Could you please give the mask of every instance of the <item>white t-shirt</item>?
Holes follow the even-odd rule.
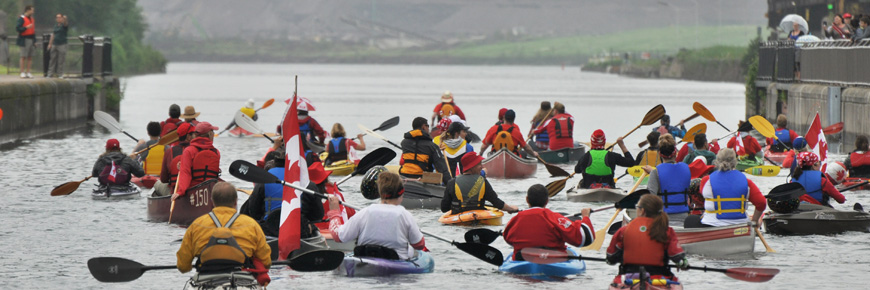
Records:
[[[410,245],[418,243],[423,239],[423,235],[412,216],[402,205],[374,204],[359,211],[344,224],[336,230],[340,241],[350,241],[356,238],[358,246],[367,244],[384,246],[395,250],[401,259],[408,259],[414,255],[414,250]]]

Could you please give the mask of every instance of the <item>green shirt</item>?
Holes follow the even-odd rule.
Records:
[[[687,164],[691,164],[694,160],[697,157],[701,156],[705,157],[706,160],[708,165],[711,165],[715,159],[716,158],[716,154],[708,150],[695,150],[684,158],[683,162]]]
[[[58,23],[54,26],[53,33],[54,38],[53,41],[52,45],[65,45],[69,42],[67,42],[67,37],[68,27]]]

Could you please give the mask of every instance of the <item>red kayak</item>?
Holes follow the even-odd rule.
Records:
[[[146,175],[142,177],[137,177],[133,176],[131,179],[131,182],[140,187],[146,188],[147,189],[151,189],[154,185],[157,180],[159,180],[159,176],[150,175]]]
[[[774,165],[779,165],[781,166],[786,158],[790,155],[790,151],[780,152],[774,152],[770,150],[770,146],[766,146],[764,152],[764,157],[767,159],[765,160],[769,159],[768,162],[773,161],[778,163]]]
[[[868,178],[849,177],[845,179],[845,181],[837,188],[845,188],[854,185],[862,183],[869,180]],[[855,190],[870,190],[870,183],[864,185],[854,189]]]

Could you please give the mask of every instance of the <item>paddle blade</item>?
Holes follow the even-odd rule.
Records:
[[[626,169],[626,173],[634,177],[638,177],[642,176],[645,171],[644,172],[643,167],[638,165],[639,166],[634,166]]]
[[[391,118],[384,122],[379,126],[373,129],[373,131],[380,131],[387,130],[396,126],[399,124],[400,119],[399,115],[395,117]]]
[[[168,145],[177,141],[178,141],[179,137],[177,131],[174,130],[159,138],[157,145]]]
[[[272,105],[275,101],[275,100],[276,99],[272,98],[268,100],[261,106],[260,110],[267,108]]]
[[[467,131],[468,136],[470,137],[471,143],[478,143],[482,141],[482,140],[479,135],[478,135],[471,131]]]
[[[0,109],[0,119],[2,119],[3,115],[3,111],[4,110]]]
[[[772,177],[777,176],[780,172],[781,167],[772,165],[760,165],[762,166],[757,166],[745,169],[744,172],[755,176]]]
[[[716,118],[715,117],[705,106],[698,102],[694,102],[693,104],[693,108],[695,112],[701,116],[709,121],[713,122],[717,122]]]
[[[541,264],[548,264],[564,262],[568,260],[572,257],[577,258],[576,256],[571,256],[567,253],[562,251],[551,250],[539,248],[523,248],[520,252],[524,260],[532,263]]]
[[[696,135],[705,133],[707,129],[707,127],[706,123],[699,123],[689,129],[681,140],[684,142],[694,142],[694,139]]]
[[[665,108],[660,104],[654,107],[648,111],[646,115],[645,115],[641,124],[645,126],[653,124],[661,119],[661,118],[665,113]]]
[[[489,229],[483,228],[473,229],[465,233],[464,237],[466,242],[469,243],[490,244],[500,237],[502,234],[501,230],[497,232]]]
[[[752,282],[766,282],[772,280],[780,271],[779,269],[765,268],[731,268],[726,270],[725,274],[729,277],[739,280],[743,281]]]
[[[275,176],[263,169],[258,167],[255,165],[243,160],[237,160],[232,162],[229,168],[230,174],[235,177],[249,182],[258,183],[281,183],[281,181]]]
[[[261,128],[257,125],[255,121],[240,111],[237,111],[234,117],[234,120],[237,126],[238,126],[245,130],[255,134],[265,134]]]
[[[844,122],[839,122],[835,124],[834,124],[823,129],[824,134],[829,135],[835,134],[841,132],[844,126]],[[0,116],[2,116],[2,113],[0,113]]]
[[[362,158],[358,164],[356,168],[351,175],[356,175],[367,172],[370,169],[375,166],[380,166],[384,165],[388,163],[397,156],[397,153],[391,149],[385,147],[381,147],[374,150]]]
[[[100,282],[124,282],[136,280],[138,278],[144,273],[143,265],[137,262],[123,258],[113,257],[98,257],[87,260],[88,268],[92,276]]]
[[[458,243],[454,242],[453,244],[458,248],[463,251],[477,258],[493,265],[500,266],[503,264],[504,260],[503,254],[498,250],[490,246],[485,244],[475,243]]]
[[[74,182],[67,182],[54,188],[49,195],[53,196],[57,196],[68,195],[77,190],[81,183],[82,182],[76,181],[72,181]]]
[[[345,256],[344,252],[332,250],[317,250],[295,257],[288,263],[291,269],[301,272],[311,272],[330,271],[335,269],[340,266]]]
[[[607,234],[612,235],[613,235],[623,226],[622,221],[618,221],[611,224],[611,225],[607,230]]]
[[[556,195],[564,189],[568,178],[564,178],[566,179],[562,179],[554,181],[546,185],[546,187],[548,191],[549,197],[552,197],[551,198]]]
[[[548,172],[550,173],[552,177],[566,177],[571,175],[568,172],[561,168],[555,165],[547,163],[543,163]]]
[[[625,208],[634,209],[637,203],[642,196],[646,194],[652,193],[647,189],[642,189],[633,192],[615,203],[615,207],[619,209],[627,209]]]
[[[762,116],[757,115],[749,118],[750,123],[759,133],[768,138],[773,138],[778,139],[775,135],[775,130],[772,124]]]
[[[114,117],[107,113],[102,111],[95,111],[93,116],[95,121],[102,126],[106,128],[115,133],[121,132],[122,128],[118,122]]]

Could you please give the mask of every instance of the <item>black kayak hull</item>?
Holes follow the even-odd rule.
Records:
[[[405,192],[403,196],[402,206],[403,206],[407,209],[440,209],[441,202],[445,187],[438,185],[425,184],[415,181],[406,181],[404,185]]]
[[[783,235],[833,235],[851,231],[862,232],[870,232],[870,214],[862,211],[842,211],[817,205],[801,204],[797,212],[788,214],[772,213],[768,213],[763,219],[764,224],[767,231],[772,234]]]

